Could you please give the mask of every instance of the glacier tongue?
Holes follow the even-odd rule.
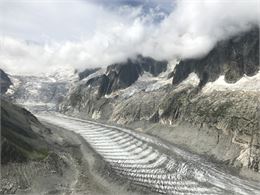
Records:
[[[11,75],[10,77],[13,84],[6,93],[7,96],[12,99],[17,103],[22,105],[28,109],[32,111],[45,110],[57,110],[57,104],[62,101],[69,89],[72,83],[78,79],[77,75],[76,75],[74,70],[70,69],[66,69],[61,71],[57,71],[52,74],[47,73],[42,76],[23,76]]]

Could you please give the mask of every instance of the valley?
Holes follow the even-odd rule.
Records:
[[[141,1],[137,0],[127,1],[89,1],[73,0],[67,4],[62,1],[54,4],[50,2],[34,5],[33,1],[29,1],[24,4],[4,2],[3,6],[15,8],[12,13],[5,9],[6,19],[21,11],[19,16],[26,26],[15,24],[22,31],[16,34],[14,27],[6,27],[12,32],[2,36],[0,57],[1,127],[1,185],[0,194],[43,195],[93,195],[98,194],[141,195],[156,194],[189,195],[260,195],[260,81],[259,36],[259,2],[252,0],[246,2],[242,0],[227,2],[201,0],[197,1]],[[27,23],[27,17],[36,20],[43,18],[35,24]],[[12,18],[9,25],[16,23],[17,19]],[[61,14],[57,14],[59,9],[64,9]],[[52,22],[57,23],[47,28]]]

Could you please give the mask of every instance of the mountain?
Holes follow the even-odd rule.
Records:
[[[6,73],[1,69],[0,70],[0,86],[1,94],[4,94],[8,89],[11,84],[12,86],[12,83],[10,79]]]
[[[165,61],[156,61],[151,58],[139,56],[138,55],[136,59],[128,59],[126,62],[114,64],[108,66],[105,73],[92,78],[87,81],[85,85],[92,87],[92,86],[96,86],[98,87],[97,94],[97,98],[99,98],[107,94],[110,94],[115,91],[129,87],[131,85],[136,82],[139,77],[145,72],[148,72],[155,76],[159,75],[162,72],[166,71],[167,67],[167,62]]]
[[[230,39],[219,42],[206,56],[200,59],[192,59],[182,60],[176,67],[172,74],[173,78],[173,83],[174,85],[178,84],[188,77],[189,74],[193,72],[197,74],[200,79],[200,85],[204,85],[208,82],[212,82],[219,78],[220,75],[224,75],[225,81],[229,83],[233,83],[238,81],[240,79],[245,75],[252,76],[256,74],[259,70],[259,28],[255,28],[250,31],[234,37]]]
[[[260,173],[260,110],[259,35],[259,29],[255,28],[220,42],[205,56],[199,59],[185,59],[175,64],[164,62],[159,62],[153,59],[139,56],[135,59],[130,59],[126,62],[108,66],[106,70],[98,71],[80,81],[71,88],[69,93],[59,107],[61,112],[86,118],[92,118],[126,125],[158,136],[189,149],[194,152],[205,155],[214,160],[238,168],[243,175],[249,170]]]
[[[55,71],[51,74],[47,74],[40,76],[33,76],[9,75],[10,79],[9,79],[12,83],[9,88],[9,90],[5,93],[5,97],[9,98],[14,102],[22,105],[32,111],[47,110],[53,110],[53,111],[57,110],[57,106],[62,100],[68,91],[71,85],[74,81],[78,79],[78,77],[75,73],[73,69],[62,69],[62,71]]]
[[[6,101],[6,100],[1,99],[1,160],[1,164],[6,164],[9,162],[24,162],[30,159],[38,159],[45,157],[48,152],[48,145],[47,143],[40,134],[44,132],[46,133],[50,133],[48,129],[41,124],[30,112],[24,109]]]

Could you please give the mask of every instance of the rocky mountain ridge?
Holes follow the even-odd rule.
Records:
[[[166,71],[167,67],[167,62],[165,61],[155,61],[154,59],[147,57],[143,57],[139,55],[136,59],[128,59],[126,62],[113,64],[108,66],[105,73],[98,76],[92,78],[87,81],[86,85],[91,87],[94,86],[98,86],[98,90],[97,95],[98,98],[107,94],[110,94],[115,91],[129,87],[131,85],[136,82],[139,77],[145,72],[148,72],[154,76],[157,76],[162,72]]]
[[[195,152],[206,155],[242,170],[249,168],[259,173],[260,161],[260,128],[259,124],[260,92],[256,90],[252,91],[248,88],[233,90],[229,88],[220,91],[216,89],[206,93],[203,89],[216,81],[222,75],[226,76],[224,85],[229,86],[228,82],[235,83],[246,74],[250,77],[254,75],[258,78],[259,64],[259,29],[254,29],[250,31],[236,36],[217,44],[209,54],[200,59],[192,59],[180,61],[175,67],[174,71],[167,77],[162,77],[158,74],[153,74],[149,76],[156,83],[164,83],[151,90],[145,90],[155,83],[146,83],[146,88],[141,88],[127,96],[121,95],[141,83],[141,77],[136,77],[139,70],[131,72],[135,65],[130,67],[119,65],[108,67],[106,74],[92,78],[84,83],[80,83],[72,89],[70,93],[60,105],[60,111],[67,114],[71,114],[86,118],[91,118],[111,121],[109,122],[133,126],[149,133],[155,134],[177,144],[182,145]],[[118,72],[127,73],[127,77],[123,78],[118,76]],[[247,85],[257,85],[260,83],[252,83],[248,82]],[[127,79],[127,82],[120,83],[121,79]],[[170,130],[162,130],[168,125]],[[110,85],[109,91],[104,90]],[[182,131],[177,130],[182,127]],[[172,84],[167,81],[171,80]]]
[[[259,28],[254,28],[250,31],[242,34],[238,36],[233,37],[227,40],[220,41],[207,55],[199,59],[190,59],[182,60],[175,68],[174,72],[170,73],[173,79],[172,84],[176,85],[180,83],[187,78],[189,74],[193,72],[197,74],[200,79],[200,85],[202,86],[209,82],[215,81],[220,75],[224,75],[225,81],[229,83],[233,83],[236,82],[244,76],[242,75],[254,76],[259,70]]]

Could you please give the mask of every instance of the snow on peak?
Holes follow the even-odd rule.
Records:
[[[78,75],[73,67],[69,66],[58,66],[54,68],[53,67],[52,71],[46,73],[45,76],[45,77],[52,78],[54,82],[57,81],[62,82],[66,82],[78,80]]]
[[[239,80],[235,83],[227,83],[224,78],[224,75],[220,76],[216,81],[207,83],[202,90],[205,93],[209,93],[215,91],[224,91],[228,90],[235,91],[253,91],[260,92],[260,71],[255,75],[250,77],[246,75],[245,75]]]
[[[197,74],[193,72],[191,73],[190,73],[186,79],[179,84],[179,86],[191,86],[195,87],[199,85],[200,81],[200,80]]]

